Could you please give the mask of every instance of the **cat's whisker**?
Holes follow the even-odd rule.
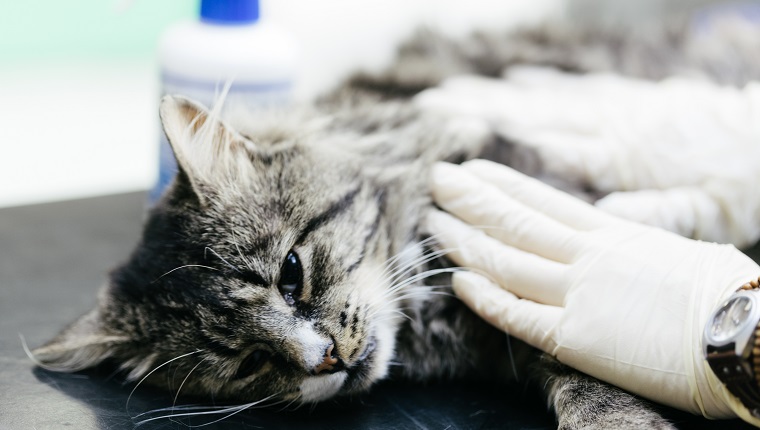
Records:
[[[281,412],[286,410],[297,401],[301,398],[302,394],[300,393],[297,394],[297,395],[284,406],[279,410]]]
[[[413,253],[414,251],[408,248],[406,248],[387,260],[383,265],[385,267],[383,271],[378,276],[386,276],[391,277],[394,275],[388,275],[388,272],[392,270],[396,271],[400,267],[405,267],[409,264],[405,264],[402,266],[396,266],[396,263],[402,259],[406,254]]]
[[[252,407],[252,409],[265,408],[271,408],[280,405],[287,402],[286,401],[285,399],[280,399],[280,400],[270,403],[263,404]],[[290,400],[292,401],[287,401],[288,405],[294,401]],[[287,407],[287,404],[286,406],[283,407]]]
[[[218,269],[209,266],[194,264],[186,264],[188,265],[184,265],[180,266],[168,271],[152,281],[151,284],[155,283],[156,282],[162,278],[174,272],[175,271],[185,268],[189,268],[194,267],[203,268],[212,270],[217,271]]]
[[[193,416],[212,415],[224,414],[230,412],[229,414],[215,420],[199,425],[187,425],[191,428],[203,427],[217,423],[243,411],[251,408],[265,402],[270,399],[275,397],[280,393],[278,392],[260,400],[246,404],[229,407],[217,410],[209,410],[197,412],[193,412],[170,414],[146,419],[135,423],[135,427],[140,426],[150,422],[162,419],[171,419],[181,417]]]
[[[457,267],[447,268],[433,269],[423,272],[417,274],[405,280],[390,287],[386,293],[389,295],[395,294],[399,290],[409,285],[414,284],[426,278],[434,276],[439,274],[446,273],[452,273],[464,270],[464,269]]]
[[[427,245],[434,241],[437,234],[415,244],[415,248],[421,248],[426,250],[422,252],[412,261],[400,266],[394,266],[397,262],[408,254],[414,252],[411,248],[407,248],[398,253],[393,257],[386,261],[385,266],[385,270],[379,275],[383,276],[387,275],[389,270],[394,270],[394,272],[387,277],[395,280],[397,273],[410,266],[414,267],[420,265],[414,263],[420,258],[424,258],[425,254],[429,255],[432,251],[427,251]]]
[[[394,264],[403,257],[405,253],[410,252],[408,248],[398,253],[394,256],[389,259],[386,263],[388,266],[392,266]],[[424,247],[437,239],[438,233],[429,237],[421,241],[416,243],[416,246]]]
[[[512,336],[509,335],[509,333],[506,333],[507,353],[510,359],[510,366],[516,381],[519,381],[520,379],[517,369],[516,362],[513,352],[512,347]]]
[[[436,292],[429,288],[422,287],[422,288],[407,291],[402,294],[395,297],[388,303],[391,303],[401,301],[405,299],[417,297],[426,298],[430,295],[440,294],[447,295],[446,293],[442,292]]]
[[[387,309],[394,304],[404,302],[410,299],[419,299],[424,300],[428,299],[433,295],[438,295],[455,297],[455,295],[447,291],[435,291],[441,289],[449,289],[451,286],[441,285],[416,285],[406,290],[403,294],[392,297],[389,301],[383,301],[383,305],[366,316],[371,319],[376,323],[381,323],[387,321],[394,320],[400,316],[414,323],[415,321],[414,317],[402,311],[409,309],[416,308],[412,306],[405,306],[391,310]],[[461,268],[450,268],[446,271],[457,271],[462,270]],[[419,273],[423,275],[431,271]],[[377,315],[386,314],[379,317]]]
[[[125,408],[129,415],[129,404],[132,396],[137,389],[148,377],[161,368],[177,360],[199,353],[204,350],[195,350],[195,351],[181,355],[171,359],[156,367],[145,375],[135,386],[131,391],[127,399],[126,403]]]
[[[424,295],[431,291],[431,287],[424,285],[415,285],[417,284],[409,286],[403,290],[405,291],[399,291],[395,294],[389,294],[385,296],[386,303],[392,303],[398,301],[400,297],[410,294],[415,294]]]
[[[405,296],[387,303],[388,306],[394,305],[394,304],[406,301],[413,298],[418,298],[423,300],[429,297],[429,293],[419,293],[419,295],[409,296]],[[383,312],[389,314],[394,312],[398,312],[407,318],[409,316],[401,311],[404,309],[410,309],[410,307],[402,307],[397,310],[387,311],[389,310],[380,310],[368,316],[370,318],[375,318]]]
[[[191,370],[190,370],[181,383],[177,391],[173,400],[173,406],[176,405],[178,398],[183,387],[191,375],[206,359],[204,356]]]
[[[304,406],[304,403],[302,402],[298,403],[297,402],[293,410],[296,411],[297,411]]]
[[[245,265],[248,270],[253,271],[255,271],[254,270],[250,262],[244,255],[242,252],[238,243],[238,239],[237,234],[235,228],[231,228],[230,231],[231,230],[233,237],[233,244],[235,247],[238,253],[238,255],[241,260]]]
[[[384,315],[380,317],[377,317],[377,313],[370,316],[375,324],[384,322],[394,320],[400,317],[408,319],[410,322],[414,322],[413,318],[404,312],[400,309],[395,309],[391,310],[386,310]]]
[[[212,253],[229,267],[236,272],[241,273],[235,266],[230,263],[215,251],[211,248],[207,246],[207,247],[204,248],[204,260],[206,259],[206,255],[209,250]]]
[[[397,270],[391,273],[388,277],[394,282],[401,277],[411,272],[415,269],[424,265],[434,260],[455,250],[455,247],[450,249],[445,249],[427,252],[422,254],[416,259],[401,267]]]
[[[460,248],[445,248],[432,251],[426,251],[416,258],[402,266],[397,267],[389,274],[389,278],[393,281],[421,266],[442,256],[458,250]],[[381,276],[387,274],[388,270],[394,263],[402,258],[409,250],[405,249],[390,259],[386,263],[386,269],[381,274]],[[417,243],[417,246],[424,247],[437,241],[441,234],[435,234]],[[484,230],[506,230],[502,227],[493,225],[474,225],[473,228]]]
[[[181,411],[204,410],[225,409],[231,407],[227,405],[222,406],[212,405],[190,404],[188,405],[178,405],[155,409],[144,412],[136,415],[131,418],[136,419],[148,415],[169,411]]]

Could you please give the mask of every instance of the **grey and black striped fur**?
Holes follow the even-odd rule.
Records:
[[[183,98],[167,97],[161,105],[161,119],[181,169],[176,180],[147,218],[142,239],[129,260],[113,271],[96,308],[33,353],[43,367],[63,371],[77,371],[108,361],[126,371],[128,380],[146,379],[159,386],[166,383],[166,371],[186,376],[181,393],[246,401],[317,402],[334,396],[361,393],[388,375],[411,379],[501,377],[507,385],[515,373],[528,374],[544,389],[561,428],[671,428],[644,401],[564,367],[513,339],[510,352],[506,336],[477,318],[448,292],[444,261],[425,241],[424,218],[431,205],[427,187],[427,170],[435,160],[462,161],[488,152],[525,170],[532,166],[480,123],[465,119],[434,117],[416,111],[407,97],[449,75],[462,72],[498,75],[504,67],[514,63],[551,64],[578,71],[610,68],[653,78],[685,69],[728,81],[745,79],[725,68],[722,59],[684,53],[696,40],[681,30],[656,50],[652,45],[613,33],[556,30],[524,32],[511,36],[483,35],[456,43],[427,32],[402,49],[399,62],[382,75],[359,75],[311,108],[228,125],[218,122],[205,108]],[[676,60],[652,66],[650,53],[673,49]],[[743,71],[754,75],[756,68],[744,67]],[[643,72],[636,64],[650,64]]]

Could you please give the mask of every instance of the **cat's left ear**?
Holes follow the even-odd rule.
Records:
[[[229,188],[246,181],[251,177],[251,165],[249,155],[255,152],[255,147],[251,141],[242,136],[220,120],[217,113],[209,111],[199,103],[180,96],[165,96],[160,103],[160,116],[164,130],[173,150],[179,168],[186,176],[201,201],[209,194],[221,188],[229,192]]]
[[[128,337],[107,332],[102,321],[99,308],[95,308],[81,317],[62,331],[54,338],[46,344],[32,351],[31,355],[36,364],[45,369],[60,372],[75,372],[96,366],[108,358],[117,354],[119,350],[124,348],[129,341]]]

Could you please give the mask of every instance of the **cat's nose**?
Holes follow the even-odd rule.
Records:
[[[330,343],[325,351],[322,362],[313,369],[315,375],[335,373],[344,369],[345,365],[342,359],[336,354],[334,343]]]

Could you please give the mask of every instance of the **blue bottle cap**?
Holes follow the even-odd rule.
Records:
[[[247,24],[255,22],[259,19],[259,0],[201,0],[201,13],[200,11],[201,20],[208,23],[226,25]]]

